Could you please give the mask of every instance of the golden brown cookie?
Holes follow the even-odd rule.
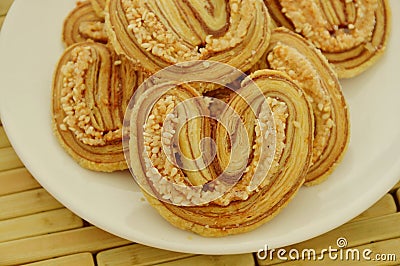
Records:
[[[228,100],[226,109],[222,110],[221,121],[226,121],[225,125],[216,124],[200,114],[214,111],[209,108],[210,103],[218,100],[201,101],[197,98],[201,95],[196,90],[185,84],[158,96],[152,90],[139,97],[132,112],[130,127],[131,137],[129,144],[132,169],[138,179],[146,183],[141,187],[149,202],[165,219],[178,228],[191,231],[204,236],[215,237],[246,232],[254,229],[268,221],[289,203],[303,183],[310,164],[312,153],[313,123],[312,109],[302,90],[282,71],[262,70],[254,73],[242,83],[242,87]],[[211,163],[207,164],[208,155],[201,157],[208,151],[200,149],[201,140],[208,137],[214,138],[217,154]],[[180,114],[187,114],[197,119],[190,119],[184,123]],[[181,103],[194,98],[196,99],[180,108]],[[181,153],[177,155],[177,142]],[[173,162],[178,161],[179,168]],[[242,120],[242,127],[237,125]],[[259,88],[255,87],[252,79]],[[148,114],[143,110],[149,110]]]
[[[104,26],[104,18],[98,17],[93,9],[92,5],[88,2],[80,2],[68,15],[65,19],[63,26],[62,39],[64,43],[67,47],[75,43],[82,42],[88,40],[92,40],[101,43],[107,43],[108,39]]]
[[[67,153],[82,166],[91,170],[109,172],[127,168],[122,148],[122,124],[125,109],[135,89],[143,80],[142,73],[135,71],[129,60],[118,56],[105,45],[92,42],[81,42],[68,47],[62,54],[54,73],[52,96],[52,120],[54,132],[58,140]]]
[[[133,0],[109,0],[106,6],[106,27],[111,41],[117,53],[125,55],[133,61],[138,61],[144,69],[152,73],[176,63],[193,60],[213,60],[229,64],[243,71],[247,71],[262,55],[267,47],[270,35],[270,17],[262,0],[250,0],[246,1],[230,0],[218,0],[203,2],[193,0],[185,1],[163,1],[151,0],[147,1]]]
[[[274,69],[286,72],[303,90],[306,94],[313,108],[315,127],[313,146],[313,154],[312,163],[306,178],[306,185],[313,185],[322,182],[336,167],[343,157],[347,148],[350,136],[350,125],[348,107],[342,92],[341,86],[334,71],[323,55],[309,42],[299,35],[284,28],[278,28],[272,31],[271,41],[267,51],[263,58],[253,69],[260,69],[267,68]]]
[[[311,42],[322,51],[332,65],[340,78],[348,78],[353,77],[361,73],[371,66],[379,59],[386,49],[390,31],[391,15],[388,0],[355,0],[343,1],[335,0],[331,1],[281,0],[264,0],[274,21],[279,25],[284,26],[300,34]]]

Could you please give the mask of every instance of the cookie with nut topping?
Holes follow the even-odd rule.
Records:
[[[350,78],[360,74],[373,65],[382,55],[385,51],[390,33],[390,25],[391,17],[390,8],[388,0],[351,0],[341,1],[337,0],[329,1],[268,0],[264,0],[274,21],[280,26],[284,26],[300,34],[311,42],[322,51],[332,65],[340,78]]]
[[[176,227],[209,237],[217,237],[248,232],[264,224],[280,212],[294,197],[299,189],[303,185],[312,156],[313,123],[312,108],[304,93],[294,81],[284,72],[272,70],[260,70],[252,74],[241,83],[241,87],[225,102],[217,98],[205,99],[192,86],[184,85],[168,89],[169,83],[160,84],[158,88],[151,88],[137,98],[131,112],[128,116],[130,137],[129,144],[130,158],[136,158],[129,162],[136,179],[150,204],[169,222]],[[216,120],[212,119],[213,104],[223,107]],[[212,150],[215,142],[215,156],[210,162],[208,151]],[[214,142],[201,141],[212,138]]]
[[[108,43],[108,37],[104,27],[104,18],[99,17],[96,13],[91,3],[87,2],[78,2],[74,9],[70,11],[70,12],[64,20],[62,35],[62,39],[65,46],[67,47],[75,43],[91,40],[101,43]]]
[[[264,53],[269,41],[271,20],[267,10],[262,0],[249,0],[245,1],[231,0],[197,1],[192,0],[186,1],[177,0],[173,1],[163,1],[151,0],[147,1],[131,0],[109,0],[106,6],[106,28],[112,44],[118,54],[123,54],[133,61],[141,64],[143,68],[149,72],[154,73],[166,67],[176,63],[194,60],[211,60],[226,63],[246,72]]]
[[[318,49],[303,37],[283,27],[273,29],[270,43],[266,53],[263,57],[253,68],[253,70],[268,68],[286,72],[303,90],[312,106],[314,119],[313,157],[306,179],[306,185],[313,185],[318,184],[325,180],[335,169],[344,156],[350,139],[350,122],[348,106],[339,81],[332,67]]]
[[[52,121],[54,133],[63,148],[82,166],[91,170],[108,172],[127,169],[127,166],[122,149],[122,128],[124,111],[135,89],[143,81],[143,74],[135,70],[130,61],[123,57],[118,56],[104,44],[89,42],[82,42],[68,47],[62,55],[55,70],[52,88]]]

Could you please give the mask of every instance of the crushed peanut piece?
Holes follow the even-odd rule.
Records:
[[[76,138],[83,143],[88,145],[95,146],[99,145],[101,146],[105,145],[110,141],[121,138],[121,129],[117,128],[116,130],[107,132],[101,129],[97,122],[98,117],[95,117],[93,110],[94,107],[89,105],[86,100],[85,95],[87,93],[87,88],[85,82],[85,77],[88,70],[93,61],[93,52],[91,47],[87,46],[88,47],[76,47],[72,52],[72,59],[65,64],[61,69],[63,77],[63,86],[61,90],[61,106],[65,114],[62,124],[59,125],[60,129],[64,131],[67,129],[73,132]]]

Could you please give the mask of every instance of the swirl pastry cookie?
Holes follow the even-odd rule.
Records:
[[[358,75],[376,62],[385,51],[389,36],[390,30],[390,8],[387,0],[357,0],[341,1],[337,0],[329,1],[268,0],[264,0],[269,10],[272,17],[276,23],[299,33],[311,42],[322,51],[334,68],[340,78],[349,78]]]
[[[52,114],[53,129],[58,140],[64,149],[82,166],[92,170],[109,172],[128,168],[127,167],[122,148],[122,124],[125,109],[136,87],[143,81],[142,73],[134,71],[133,67],[129,60],[118,56],[105,45],[92,42],[83,42],[71,46],[66,49],[60,59],[54,73],[52,96]]]
[[[270,37],[270,19],[267,9],[261,0],[250,0],[246,1],[230,0],[197,1],[193,0],[185,1],[180,0],[168,1],[151,0],[147,1],[133,0],[109,0],[106,6],[106,27],[111,41],[117,53],[126,55],[131,61],[138,61],[146,71],[153,73],[175,63],[194,60],[211,60],[229,64],[243,71],[247,71],[252,65],[256,63],[265,51]]]
[[[271,41],[266,53],[261,61],[257,64],[257,68],[267,68],[274,69],[286,72],[303,90],[306,94],[313,108],[315,128],[313,146],[313,154],[312,163],[306,178],[306,185],[311,185],[319,183],[325,179],[335,168],[343,157],[349,141],[350,131],[348,108],[339,82],[334,71],[329,64],[324,56],[310,43],[298,34],[292,32],[285,28],[277,28],[272,31]]]
[[[62,39],[66,47],[67,47],[75,43],[82,42],[87,40],[91,40],[102,43],[107,43],[108,39],[104,26],[104,19],[97,16],[90,2],[80,2],[68,15],[65,19],[64,22],[62,35]]]
[[[138,98],[134,105],[130,122],[130,157],[135,159],[130,162],[134,175],[143,182],[142,189],[151,205],[168,221],[174,226],[205,236],[215,237],[246,232],[255,229],[275,216],[294,196],[303,183],[310,164],[312,153],[313,124],[312,109],[302,90],[284,72],[269,70],[262,70],[256,72],[243,82],[238,92],[226,99],[226,107],[222,112],[220,121],[226,121],[225,125],[216,124],[200,114],[205,112],[211,115],[211,103],[219,102],[217,98],[210,100],[202,99],[197,90],[188,85],[182,85],[157,96],[156,90],[150,90]],[[206,149],[199,148],[203,145],[213,150],[210,142],[200,141],[205,138],[214,139],[216,156],[210,159]],[[182,115],[196,118],[182,121]],[[177,146],[181,150],[177,156]],[[249,147],[242,143],[250,143]],[[254,82],[260,89],[254,87]],[[257,186],[253,186],[255,179]]]

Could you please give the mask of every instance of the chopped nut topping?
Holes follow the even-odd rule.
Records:
[[[175,133],[174,127],[177,121],[175,117],[172,113],[176,106],[177,100],[175,96],[168,95],[157,101],[144,127],[145,137],[144,144],[149,158],[155,158],[150,160],[151,162],[158,172],[162,174],[167,180],[172,181],[178,184],[185,184],[182,172],[176,168],[172,162],[166,156],[173,156],[173,150],[171,150],[172,139]]]
[[[61,90],[61,97],[60,102],[65,115],[63,123],[59,125],[60,129],[64,131],[67,129],[73,132],[76,138],[83,143],[92,146],[100,145],[101,146],[105,145],[110,141],[121,138],[121,129],[119,128],[113,131],[106,132],[100,129],[93,114],[92,109],[86,101],[85,94],[88,93],[85,81],[85,77],[88,70],[93,61],[92,47],[76,47],[72,52],[72,59],[63,66],[61,70],[63,77],[63,86]]]
[[[296,32],[300,33],[313,42],[316,46],[324,51],[331,52],[336,52],[350,49],[356,46],[369,41],[375,26],[375,13],[378,7],[377,0],[345,0],[346,5],[352,5],[355,10],[355,17],[350,21],[341,21],[342,26],[330,23],[326,17],[336,17],[336,14],[325,14],[325,10],[317,1],[295,0],[280,0],[282,7],[282,11],[294,24]],[[357,3],[362,2],[362,4]]]
[[[268,56],[268,60],[270,64],[271,68],[280,70],[288,73],[291,77],[307,95],[307,100],[312,104],[316,125],[316,130],[313,145],[313,163],[317,161],[322,154],[325,148],[328,143],[332,128],[334,125],[332,110],[332,105],[330,97],[323,87],[321,79],[317,71],[306,57],[295,49],[279,42]]]
[[[254,13],[255,6],[261,2],[260,0],[249,0],[245,2],[238,0],[233,0],[219,3],[219,5],[224,5],[229,4],[230,15],[225,12],[220,12],[213,14],[209,14],[209,10],[205,6],[203,10],[198,10],[199,6],[192,6],[188,3],[188,9],[196,9],[200,17],[204,16],[208,20],[190,21],[185,17],[181,18],[186,22],[176,26],[180,32],[176,33],[174,26],[177,22],[173,21],[166,23],[162,7],[159,6],[156,1],[144,1],[122,0],[122,4],[128,23],[127,29],[133,33],[137,42],[142,48],[156,56],[163,58],[165,61],[173,64],[179,62],[202,59],[207,59],[210,53],[219,51],[228,50],[240,44],[247,36],[250,26],[254,21],[252,16],[248,14]],[[216,32],[225,31],[214,35],[208,33],[210,27]],[[206,22],[210,24],[205,27],[198,26]],[[188,36],[186,31],[196,31]],[[224,9],[222,6],[217,9]],[[227,19],[229,22],[229,27],[227,24]]]
[[[214,202],[226,207],[230,202],[237,200],[246,200],[255,191],[250,188],[249,181],[250,178],[264,180],[256,189],[259,189],[269,184],[269,180],[266,178],[265,174],[269,172],[268,169],[271,163],[271,172],[274,172],[279,166],[279,161],[285,146],[285,142],[286,138],[285,131],[288,115],[287,104],[274,98],[268,97],[266,103],[262,105],[261,110],[255,123],[255,132],[256,136],[255,143],[253,146],[253,159],[246,169],[243,177],[236,185],[220,198]],[[272,129],[274,127],[271,125],[272,121],[268,120],[269,108],[270,108],[273,114],[275,124],[276,136]],[[276,141],[276,146],[272,145],[270,141]],[[261,156],[262,152],[264,160],[261,160]],[[273,140],[268,138],[273,136]]]

